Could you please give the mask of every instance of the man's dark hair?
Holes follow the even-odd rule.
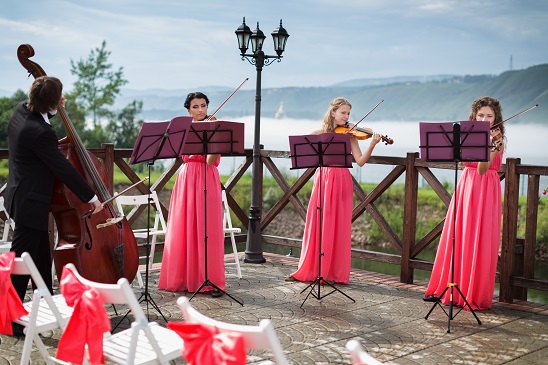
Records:
[[[60,80],[57,78],[49,76],[40,76],[34,81],[29,91],[29,101],[27,105],[29,111],[43,114],[47,113],[56,108],[61,99],[62,95],[63,86]]]

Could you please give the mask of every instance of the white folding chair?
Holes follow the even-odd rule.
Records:
[[[154,223],[152,227],[144,228],[134,228],[133,232],[136,238],[147,239],[147,234],[149,234],[150,242],[150,253],[148,265],[150,271],[152,268],[157,237],[161,235],[165,236],[167,228],[166,222],[162,213],[161,206],[156,191],[152,191],[150,195],[151,211],[151,217],[154,216]],[[133,206],[135,211],[140,205],[147,205],[149,202],[149,195],[117,195],[115,200],[117,204],[120,214],[124,215],[123,206]],[[139,269],[137,275],[138,282],[140,287],[144,287],[141,270]],[[140,256],[139,259],[146,259],[146,256]]]
[[[13,231],[15,227],[14,221],[10,218],[8,213],[5,208],[4,203],[4,198],[0,196],[0,212],[3,212],[5,214],[6,218],[3,229],[2,237],[0,241],[0,253],[10,251],[11,245],[11,241],[9,241],[9,236],[10,230]]]
[[[72,313],[73,309],[67,305],[63,295],[52,295],[49,291],[29,253],[24,252],[20,258],[15,258],[12,273],[12,275],[30,275],[36,287],[31,301],[23,303],[23,305],[29,314],[13,321],[25,327],[24,331],[26,335],[20,364],[28,364],[30,360],[30,356],[32,349],[33,341],[46,363],[53,364],[46,348],[39,335],[44,332],[53,330],[57,328],[63,329]]]
[[[185,321],[191,323],[198,323],[216,328],[221,332],[229,332],[241,334],[243,336],[246,348],[256,350],[270,350],[272,354],[276,364],[281,365],[288,364],[271,321],[268,319],[261,320],[259,326],[243,325],[239,325],[223,322],[210,318],[196,310],[190,303],[188,298],[181,297],[176,301],[183,314]],[[273,364],[269,360],[260,364]]]
[[[383,363],[375,359],[366,352],[365,351],[357,340],[349,340],[346,344],[346,349],[350,352],[352,364],[359,364],[378,365],[382,365]]]
[[[117,364],[139,365],[144,364],[167,364],[171,361],[182,356],[183,341],[177,333],[154,322],[148,322],[147,318],[132,290],[128,281],[124,278],[119,279],[117,284],[107,284],[94,282],[80,276],[74,265],[69,263],[64,268],[72,271],[84,285],[99,291],[106,304],[114,304],[127,305],[134,318],[131,328],[122,331],[111,335],[107,332],[103,341],[104,358]]]
[[[225,266],[231,265],[235,265],[237,273],[238,278],[242,277],[240,265],[237,248],[235,240],[235,233],[241,233],[241,228],[233,227],[232,224],[229,207],[226,195],[226,191],[222,189],[223,220],[223,227],[225,236],[229,236],[231,241],[234,255],[234,263],[226,263]]]

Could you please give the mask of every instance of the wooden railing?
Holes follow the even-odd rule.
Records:
[[[434,263],[416,257],[441,235],[444,221],[440,222],[422,237],[416,237],[418,202],[419,176],[423,178],[447,207],[452,196],[433,173],[433,169],[455,170],[455,163],[422,162],[417,153],[409,153],[404,157],[394,157],[372,156],[367,163],[394,166],[391,170],[372,191],[366,193],[354,178],[354,195],[359,203],[354,207],[352,216],[353,222],[367,211],[382,230],[390,245],[398,253],[394,254],[352,248],[352,256],[357,258],[400,265],[400,282],[413,283],[415,269],[431,271]],[[504,182],[504,202],[501,247],[497,277],[500,283],[499,301],[510,303],[515,299],[527,299],[527,288],[548,291],[548,281],[534,278],[536,234],[538,215],[538,196],[540,176],[548,176],[548,166],[522,165],[517,158],[508,158],[499,173]],[[305,205],[297,195],[314,174],[315,168],[305,169],[293,184],[289,183],[274,162],[274,158],[289,158],[289,152],[261,150],[261,171],[265,166],[283,192],[282,198],[261,216],[261,232],[265,229],[287,205],[291,204],[303,221],[307,218]],[[378,209],[374,202],[403,175],[405,193],[402,235],[398,235]],[[102,148],[89,150],[103,161],[109,184],[112,190],[114,166],[118,167],[128,178],[131,183],[139,182],[140,178],[127,163],[132,153],[132,149],[116,149],[110,144],[105,144]],[[236,187],[242,176],[248,172],[253,161],[251,150],[245,150],[243,161],[224,184],[230,208],[243,227],[248,227],[248,207],[241,207],[229,192]],[[517,237],[519,185],[521,176],[527,176],[527,197],[525,237]],[[166,169],[150,188],[160,193],[183,162],[179,159]],[[263,242],[292,247],[301,247],[301,240],[293,238],[262,235]],[[146,207],[142,207],[127,218],[132,223],[145,211]],[[142,193],[147,193],[148,187],[144,182],[135,187]],[[8,150],[0,150],[0,160],[8,158]],[[245,235],[240,235],[238,241],[245,242]],[[162,208],[166,217],[168,210],[165,204]],[[262,198],[262,180],[259,191]]]

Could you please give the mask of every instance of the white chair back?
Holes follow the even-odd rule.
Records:
[[[29,253],[24,252],[20,258],[15,258],[12,273],[14,275],[30,275],[36,287],[31,301],[22,303],[29,314],[14,321],[25,327],[24,331],[26,335],[20,362],[22,364],[29,364],[33,341],[46,363],[52,364],[52,359],[40,337],[39,334],[59,328],[64,329],[73,311],[71,307],[67,305],[63,295],[52,295],[49,291]]]
[[[383,363],[377,360],[371,356],[365,351],[357,340],[351,340],[347,342],[346,347],[349,352],[351,356],[352,364],[359,364],[378,365],[382,365]]]
[[[271,350],[276,364],[281,365],[288,364],[277,336],[271,321],[268,319],[261,320],[259,326],[241,325],[231,324],[210,318],[196,310],[190,303],[187,297],[180,297],[177,301],[186,322],[202,324],[217,328],[221,332],[231,332],[241,334],[244,338],[245,344],[247,349],[262,350]]]
[[[117,364],[166,364],[170,361],[182,356],[183,340],[173,331],[163,327],[154,322],[148,322],[147,318],[132,290],[126,278],[120,278],[116,284],[107,284],[94,282],[80,276],[74,265],[69,263],[64,268],[72,271],[84,285],[98,290],[106,304],[123,304],[128,306],[134,318],[131,328],[122,331],[105,337],[103,343],[103,349],[105,358]]]
[[[6,218],[4,222],[4,225],[2,233],[2,237],[0,241],[0,253],[10,251],[11,245],[11,241],[9,241],[9,233],[15,229],[15,225],[13,219],[10,218],[8,213],[4,205],[4,198],[0,196],[0,212],[3,212]]]
[[[223,226],[225,237],[228,235],[230,238],[233,250],[234,258],[234,263],[226,263],[224,266],[235,265],[238,278],[240,279],[242,276],[241,270],[235,238],[235,233],[241,233],[241,229],[236,227],[236,228],[233,227],[231,219],[229,207],[225,190],[222,190],[222,195],[223,217]]]
[[[166,221],[163,215],[160,202],[156,191],[152,191],[150,195],[150,201],[151,217],[154,217],[154,223],[152,227],[138,227],[132,226],[135,238],[146,239],[148,234],[150,246],[148,266],[149,270],[153,269],[154,254],[158,236],[165,236],[167,229]],[[115,199],[120,214],[124,215],[124,207],[130,206],[134,208],[128,215],[132,214],[141,206],[149,204],[149,195],[145,194],[143,195],[117,195]],[[138,282],[140,287],[144,287],[142,276],[142,270],[139,269],[137,275]],[[146,256],[140,256],[139,259],[146,259]]]

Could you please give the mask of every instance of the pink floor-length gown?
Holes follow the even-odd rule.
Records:
[[[486,310],[491,308],[494,291],[496,270],[500,241],[500,232],[502,212],[502,203],[500,181],[498,171],[502,163],[502,153],[495,157],[488,170],[484,175],[479,175],[477,171],[478,162],[464,163],[465,167],[452,200],[448,209],[429,284],[425,296],[435,295],[439,298],[449,283],[456,283],[473,310]],[[455,262],[454,279],[451,281],[451,260],[453,237],[453,221],[455,200],[457,202],[455,246]],[[453,288],[453,304],[459,307],[465,307],[464,298]],[[441,300],[447,306],[450,302],[450,288]],[[469,310],[468,305],[464,309]]]
[[[158,288],[173,291],[184,291],[195,292],[205,280],[204,200],[204,168],[206,169],[207,195],[207,235],[208,257],[208,279],[222,290],[226,287],[224,260],[224,235],[222,221],[221,186],[217,167],[220,162],[220,156],[214,165],[204,164],[204,155],[183,156],[184,165],[178,174],[172,191],[163,256],[159,280]],[[212,287],[206,286],[200,291],[211,291]]]
[[[353,193],[352,179],[348,168],[339,168],[323,167],[316,170],[314,177],[314,184],[308,207],[301,254],[297,271],[290,275],[299,281],[315,281],[318,277],[318,265],[321,236],[321,241],[323,256],[321,262],[321,275],[324,280],[332,280],[338,283],[345,284],[349,283],[351,260],[351,236]],[[322,197],[321,204],[323,219],[322,231],[320,236],[319,211],[318,207],[320,196],[320,184]]]

